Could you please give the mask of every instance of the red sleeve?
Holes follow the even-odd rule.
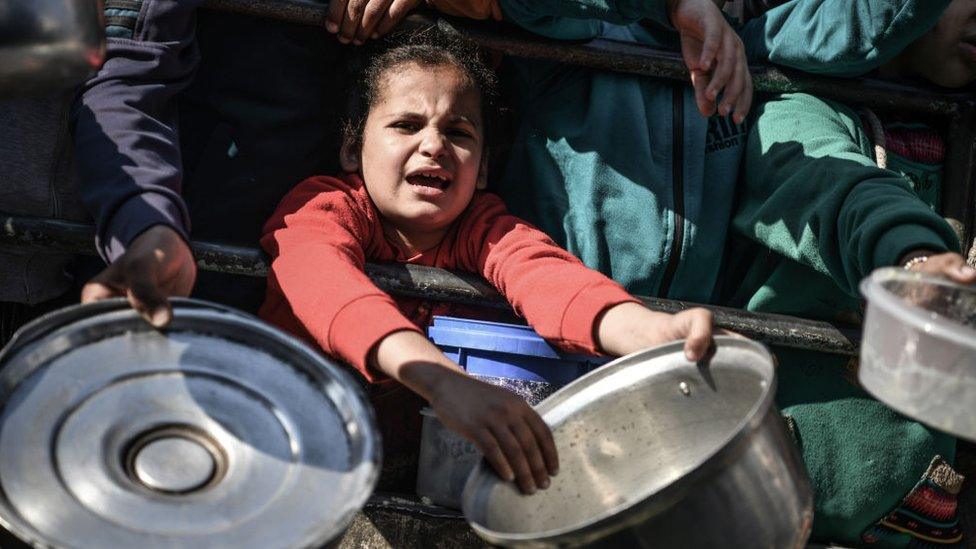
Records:
[[[618,284],[602,274],[584,266],[580,260],[554,243],[546,234],[507,212],[500,198],[489,194],[478,194],[472,203],[459,230],[458,240],[466,249],[460,256],[467,269],[479,272],[507,298],[517,313],[523,316],[542,337],[565,351],[593,354],[600,353],[595,336],[595,323],[600,314],[611,306],[627,302],[639,302]]]
[[[268,292],[260,314],[266,320],[314,341],[327,353],[340,358],[361,371],[368,380],[374,381],[383,375],[366,368],[368,352],[385,336],[400,330],[421,331],[401,313],[392,298],[376,287],[364,272],[365,252],[371,237],[378,232],[378,221],[360,182],[317,176],[300,183],[282,201],[264,229],[261,245],[272,258],[268,281]]]

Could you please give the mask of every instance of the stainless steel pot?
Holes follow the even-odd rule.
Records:
[[[174,300],[174,320],[166,332],[155,331],[120,300],[68,308],[39,319],[19,331],[0,356],[0,523],[21,538],[36,545],[63,547],[316,547],[338,538],[368,498],[378,478],[380,447],[371,410],[353,379],[316,352],[249,315],[191,300]]]
[[[629,355],[600,368],[560,390],[537,407],[555,435],[561,469],[549,488],[530,496],[521,495],[513,485],[502,481],[483,462],[469,477],[463,497],[464,512],[475,531],[490,543],[509,546],[703,547],[802,547],[809,535],[813,517],[811,489],[799,453],[773,401],[775,388],[774,359],[760,343],[718,336],[715,354],[705,361],[691,364],[684,358],[680,342]]]
[[[67,88],[83,81],[101,65],[104,55],[104,30],[101,21],[101,2],[97,0],[10,0],[0,3],[0,96]]]
[[[860,356],[859,379],[863,386],[877,398],[901,413],[955,435],[976,441],[976,301],[976,288],[962,286],[946,280],[909,272],[899,268],[878,269],[860,284],[860,290],[868,302]]]

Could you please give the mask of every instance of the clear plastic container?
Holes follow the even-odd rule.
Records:
[[[976,441],[976,288],[962,286],[940,278],[935,278],[897,268],[885,268],[876,271],[861,283],[860,290],[868,302],[860,358],[859,378],[863,386],[877,398],[901,413],[959,437]]]

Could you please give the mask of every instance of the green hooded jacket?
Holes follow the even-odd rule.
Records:
[[[519,123],[506,168],[494,187],[514,212],[540,227],[587,264],[613,277],[632,293],[707,303],[715,301],[748,124],[735,125],[729,117],[703,118],[698,112],[689,85],[544,61],[511,58],[508,67]],[[836,69],[838,76],[867,72],[887,60],[934,23],[950,0],[797,0],[774,9],[740,30],[748,52],[754,59],[766,57],[793,68],[830,73]],[[677,49],[679,43],[667,17],[664,0],[501,0],[506,19],[545,37],[576,40],[598,37]]]
[[[737,284],[726,286],[726,303],[753,311],[791,314],[836,321],[860,322],[862,306],[857,284],[876,268],[896,265],[905,254],[922,248],[934,252],[959,251],[959,243],[951,227],[922,196],[932,199],[931,186],[915,182],[930,182],[938,169],[889,154],[889,170],[876,166],[872,142],[857,110],[803,93],[779,96],[760,106],[748,139],[738,207],[733,217],[727,276]],[[777,348],[780,366],[777,404],[794,421],[815,493],[814,539],[859,545],[873,539],[873,547],[904,547],[911,537],[876,523],[894,510],[920,480],[935,456],[954,461],[955,439],[906,419],[869,396],[856,384],[856,362],[838,356]]]

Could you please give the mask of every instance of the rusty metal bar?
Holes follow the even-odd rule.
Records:
[[[714,313],[717,326],[735,331],[768,344],[845,355],[856,355],[860,338],[858,328],[838,326],[825,322],[765,313],[753,313],[725,307],[707,306]],[[509,309],[507,301],[483,279],[475,275],[422,266],[397,264],[367,264],[366,272],[377,286],[387,292],[411,297],[463,303],[498,309]],[[94,230],[90,225],[47,219],[0,215],[3,229],[0,233],[0,245],[20,246],[55,253],[94,254]],[[195,241],[191,245],[200,269],[262,278],[268,274],[267,257],[258,249]],[[653,310],[671,313],[701,305],[641,296],[644,303]]]
[[[581,43],[550,40],[530,34],[509,24],[471,21],[437,16],[413,15],[403,25],[408,28],[437,26],[449,32],[455,32],[486,48],[515,56],[551,60],[599,69],[684,81],[689,79],[680,55],[637,44],[599,39]],[[930,87],[902,85],[871,78],[841,79],[815,76],[755,63],[751,68],[756,91],[769,93],[806,92],[823,97],[879,108],[892,108],[946,115],[957,113],[959,102],[972,98],[972,94],[952,93]],[[301,0],[204,0],[203,7],[210,9],[321,27],[325,26],[327,4]]]

